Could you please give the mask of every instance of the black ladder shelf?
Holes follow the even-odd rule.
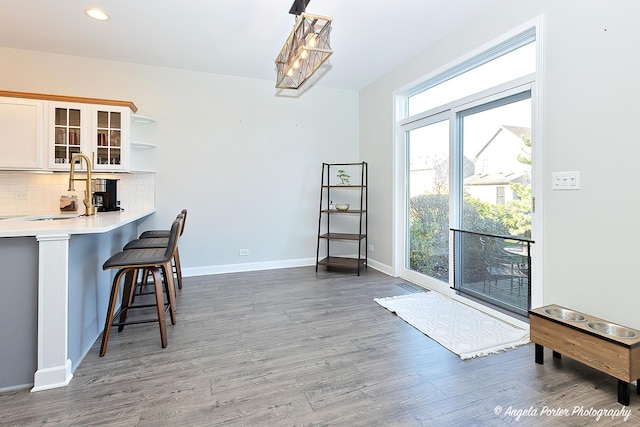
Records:
[[[330,269],[351,269],[356,271],[359,276],[362,268],[367,268],[367,217],[368,197],[367,193],[368,175],[368,166],[366,162],[359,163],[323,163],[318,228],[316,267],[316,273],[319,265],[323,265]],[[341,171],[349,175],[345,182],[337,175]],[[348,209],[343,208],[345,204],[349,205]]]

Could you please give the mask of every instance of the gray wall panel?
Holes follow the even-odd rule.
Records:
[[[0,313],[0,389],[12,387],[27,386],[33,384],[34,374],[37,368],[37,298],[38,276],[38,243],[34,237],[21,237],[19,238],[0,238],[0,292],[5,302]]]

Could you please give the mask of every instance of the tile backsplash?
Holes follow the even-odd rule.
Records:
[[[69,173],[46,173],[19,171],[0,171],[0,214],[16,214],[40,212],[54,212],[59,211],[60,195],[76,194],[80,202],[79,210],[84,209],[81,201],[84,197],[84,182],[79,181],[75,183],[76,192],[68,192]],[[117,190],[121,208],[128,210],[147,209],[155,207],[155,172],[138,172],[118,174],[96,173],[92,174],[92,178],[98,178],[119,179]]]

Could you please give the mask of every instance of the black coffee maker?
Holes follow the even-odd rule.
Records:
[[[93,203],[98,212],[119,211],[120,209],[120,204],[117,198],[117,179],[92,179]]]

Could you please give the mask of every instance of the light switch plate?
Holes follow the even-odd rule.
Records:
[[[552,190],[576,190],[580,189],[580,171],[569,171],[565,172],[552,172]]]

